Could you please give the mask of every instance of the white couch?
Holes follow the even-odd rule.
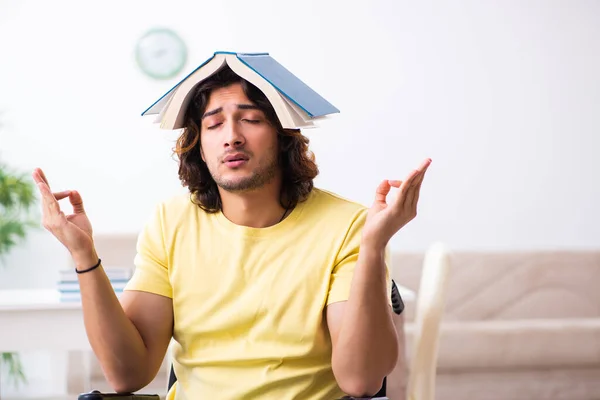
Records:
[[[441,333],[437,383],[437,399],[450,400],[468,399],[489,400],[585,400],[600,399],[600,256],[600,252],[566,251],[487,253],[466,252],[453,254],[447,301]],[[417,291],[423,254],[394,254],[393,275],[396,281]],[[410,322],[414,316],[414,304],[407,304],[406,313],[407,322],[406,331],[410,350],[413,329]]]

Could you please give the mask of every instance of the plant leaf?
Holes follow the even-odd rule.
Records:
[[[9,383],[14,384],[16,388],[21,384],[26,384],[27,380],[19,355],[16,353],[0,353],[0,367],[2,363],[8,367],[8,373]]]

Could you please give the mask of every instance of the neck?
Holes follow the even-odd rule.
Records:
[[[258,189],[244,192],[229,192],[219,188],[222,204],[223,213],[226,218],[235,224],[255,228],[265,228],[276,224],[281,220],[285,210],[280,203],[280,193],[281,183],[277,178],[276,182],[269,183]]]

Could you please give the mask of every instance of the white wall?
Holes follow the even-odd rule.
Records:
[[[600,247],[600,193],[598,189],[600,113],[600,3],[593,1],[475,1],[435,3],[381,0],[353,4],[347,1],[217,1],[207,2],[159,1],[97,2],[4,0],[0,2],[0,108],[4,125],[0,132],[0,158],[25,172],[41,165],[55,189],[77,188],[82,194],[96,232],[137,232],[155,202],[181,190],[171,152],[175,135],[158,129],[138,114],[176,81],[157,82],[144,77],[134,64],[133,51],[137,39],[149,28],[159,25],[175,28],[189,44],[190,58],[186,73],[217,50],[267,51],[341,109],[341,113],[310,136],[322,172],[316,184],[367,204],[380,178],[401,179],[427,155],[434,159],[422,190],[420,215],[393,240],[395,249],[420,250],[439,238],[458,249],[596,248]],[[0,268],[0,287],[51,287],[67,257],[60,245],[42,230],[8,258],[8,268]]]

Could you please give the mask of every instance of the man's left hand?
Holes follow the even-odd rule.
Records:
[[[425,174],[432,160],[428,157],[418,168],[414,170],[406,177],[404,181],[394,180],[385,180],[381,182],[376,191],[375,201],[369,210],[365,224],[363,228],[362,239],[363,245],[375,246],[374,248],[383,250],[391,238],[404,226],[417,216],[417,205],[421,186]],[[400,188],[397,196],[388,203],[386,199],[392,187]]]

